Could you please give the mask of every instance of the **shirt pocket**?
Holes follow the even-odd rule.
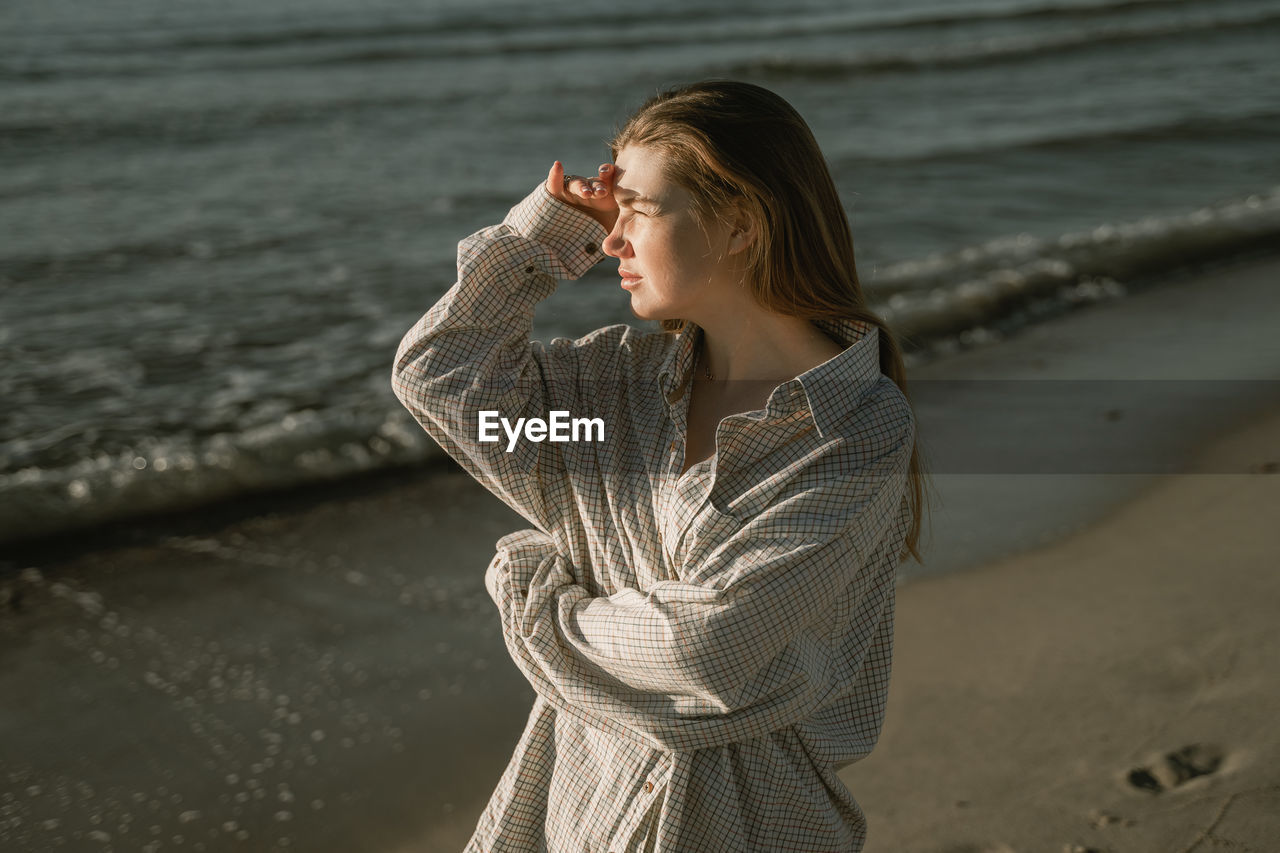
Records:
[[[699,578],[703,576],[703,568],[714,551],[734,536],[744,523],[737,516],[718,510],[708,498],[685,533],[680,550],[684,555],[677,568],[679,580],[690,583],[697,583]]]

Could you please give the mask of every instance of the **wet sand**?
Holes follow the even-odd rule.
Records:
[[[842,773],[869,816],[872,850],[1190,850],[1277,836],[1277,736],[1270,732],[1280,688],[1262,662],[1275,659],[1277,514],[1280,350],[1271,331],[1280,312],[1279,261],[1259,261],[1178,279],[1117,302],[1094,305],[917,370],[916,409],[937,461],[937,504],[924,569],[910,568],[899,594],[894,680],[885,735],[870,759]],[[435,468],[291,495],[5,551],[0,587],[0,716],[0,850],[460,850],[519,736],[534,695],[506,656],[481,576],[497,537],[527,524],[459,473]],[[1135,787],[1128,774],[1144,770],[1166,790]],[[1179,782],[1177,767],[1209,767],[1214,770]],[[1011,389],[1032,389],[1035,406]]]

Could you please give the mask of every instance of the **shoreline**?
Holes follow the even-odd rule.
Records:
[[[350,473],[341,477],[315,480],[295,485],[253,489],[200,503],[188,504],[189,496],[182,497],[182,509],[105,518],[82,527],[68,527],[21,538],[0,539],[0,548],[15,558],[0,558],[0,574],[24,560],[64,560],[86,551],[142,541],[148,531],[160,531],[158,538],[171,527],[192,528],[215,526],[281,509],[299,509],[322,502],[401,486],[430,471],[459,470],[437,447],[435,454],[417,462]],[[1100,308],[1108,309],[1144,299],[1156,298],[1192,279],[1216,278],[1280,263],[1280,255],[1257,248],[1227,257],[1196,256],[1162,272],[1141,274],[1126,284],[1127,292],[1117,299],[1098,295],[1109,290],[1089,283],[1062,286],[1057,296],[1046,289],[1037,300],[1029,292],[1012,299],[1011,309],[990,317],[980,326],[962,331],[964,322],[950,333],[927,336],[918,349],[908,348],[908,374],[915,385],[948,382],[953,373],[972,374],[972,366],[957,370],[956,366],[994,347],[1002,353],[1018,342],[1034,338],[1040,328],[1051,328]],[[980,317],[970,316],[966,323],[978,322]]]
[[[932,539],[948,547],[928,554],[927,566],[903,565],[906,580],[963,571],[1060,540],[1106,516],[1168,476],[1180,473],[1214,473],[1215,458],[1200,455],[1204,447],[1280,405],[1280,341],[1271,330],[1271,318],[1280,314],[1280,261],[1274,258],[1178,278],[1163,287],[1149,287],[1122,300],[1097,304],[1028,328],[1016,337],[961,352],[914,369],[912,400],[920,420],[922,441],[941,500],[932,519]]]
[[[0,712],[12,799],[0,841],[21,849],[113,839],[132,849],[157,826],[166,848],[215,849],[230,843],[319,851],[461,849],[507,761],[534,697],[506,654],[481,577],[497,537],[528,524],[459,472],[414,472],[395,486],[337,484],[318,502],[302,493],[213,513],[121,526],[86,551],[63,547],[63,560],[22,559],[0,582],[0,690],[28,701]],[[1217,483],[1244,460],[1264,466],[1275,460],[1257,445],[1274,432],[1274,400],[1256,399],[1230,380],[1272,381],[1280,376],[1280,345],[1255,333],[1280,313],[1279,260],[1202,274],[1064,315],[999,342],[920,367],[918,410],[935,447],[967,448],[992,436],[995,448],[1043,448],[1054,470],[1075,458],[1094,459],[1102,470],[1034,473],[1023,456],[995,456],[1012,470],[976,474],[953,462],[936,479],[943,500],[926,535],[928,571],[908,573],[899,594],[899,640],[884,737],[872,756],[842,773],[869,816],[872,849],[970,850],[1047,849],[1007,804],[1026,810],[1028,778],[1046,792],[1035,813],[1053,849],[1085,839],[1079,816],[1096,807],[1139,823],[1124,829],[1137,839],[1152,814],[1136,810],[1116,776],[1198,740],[1195,730],[1160,742],[1150,734],[1186,696],[1177,690],[1201,659],[1222,670],[1212,688],[1260,714],[1275,706],[1276,685],[1221,668],[1220,652],[1247,669],[1250,654],[1227,630],[1270,622],[1275,606],[1258,552],[1236,552],[1242,592],[1218,598],[1195,586],[1197,555],[1230,553],[1195,537],[1206,530],[1268,534],[1247,511],[1274,497],[1275,477],[1248,475],[1254,492],[1201,490],[1160,505],[1158,496],[1179,483]],[[1056,430],[1065,413],[1051,406],[1001,408],[1005,395],[975,396],[967,380],[1093,381],[1101,377],[1125,381],[1124,418],[1107,420],[1092,398],[1069,409],[1084,416],[1077,430]],[[1242,780],[1254,785],[1263,763],[1237,763],[1275,748],[1260,735],[1251,742],[1222,740],[1225,761],[1212,780],[1192,779],[1175,796]],[[1149,740],[1150,753],[1097,756],[1089,776],[1077,738],[1109,729]],[[1174,590],[1142,553],[1173,545],[1185,567]],[[1187,645],[1180,624],[1204,634],[1217,620],[1227,624],[1206,647]],[[1161,474],[1161,459],[1192,460],[1197,474]],[[1129,474],[1135,440],[1158,451]],[[947,782],[973,775],[965,808]],[[1169,377],[1187,381],[1170,400],[1155,393]],[[1128,654],[1137,646],[1162,666],[1143,670]],[[1089,544],[1118,548],[1116,562],[1100,563]],[[964,657],[958,650],[983,643],[991,658]],[[1068,644],[1083,623],[1092,645]],[[936,666],[937,650],[956,650],[948,667]],[[1122,585],[1125,560],[1143,568]],[[1226,441],[1237,455],[1202,451]],[[1056,812],[1059,789],[1075,797]],[[1022,725],[1015,742],[994,740]]]

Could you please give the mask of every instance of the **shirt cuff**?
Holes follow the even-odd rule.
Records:
[[[571,280],[579,278],[604,257],[601,245],[608,232],[603,226],[589,215],[553,197],[546,189],[545,183],[540,183],[529,195],[510,210],[502,222],[518,233],[546,247],[556,258],[568,274],[567,278]]]

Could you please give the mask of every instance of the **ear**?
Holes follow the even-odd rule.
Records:
[[[744,206],[740,203],[735,206],[730,230],[728,251],[730,255],[741,253],[753,244],[758,237],[759,231],[756,221],[747,211]]]

